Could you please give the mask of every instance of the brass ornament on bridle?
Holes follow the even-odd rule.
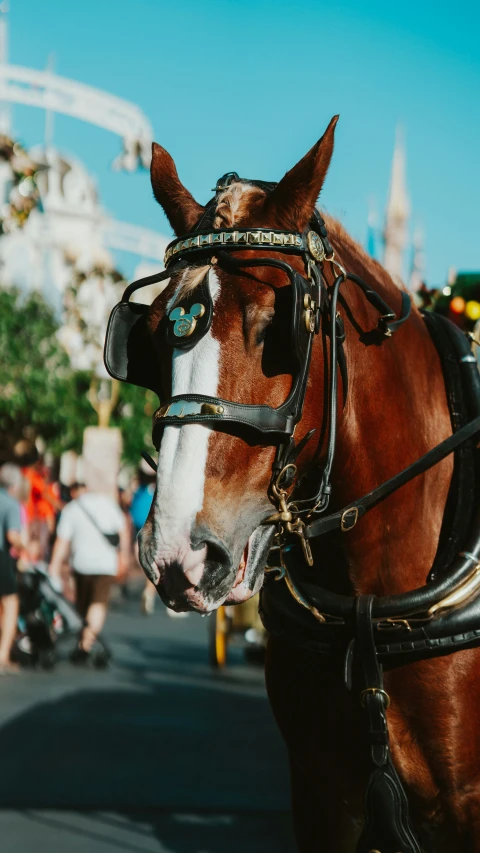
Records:
[[[322,261],[326,258],[325,249],[323,243],[319,235],[314,231],[310,230],[306,237],[308,249],[313,258],[318,262]]]
[[[169,320],[175,323],[173,331],[175,336],[180,337],[189,337],[194,331],[197,324],[197,320],[205,314],[205,306],[200,303],[195,303],[187,314],[183,307],[179,306],[173,309],[169,314]]]
[[[304,315],[307,332],[312,333],[315,331],[316,323],[316,312],[318,307],[315,302],[312,298],[310,294],[306,294],[304,298],[304,305],[305,311]]]

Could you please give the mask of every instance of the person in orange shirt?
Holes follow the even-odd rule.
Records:
[[[49,541],[54,532],[57,512],[62,508],[62,504],[55,490],[55,485],[49,481],[48,470],[40,458],[31,466],[23,469],[23,474],[30,486],[30,493],[26,505],[29,532],[40,540],[43,559],[48,558]]]

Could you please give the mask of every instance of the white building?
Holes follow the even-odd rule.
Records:
[[[123,151],[114,161],[114,167],[133,171],[139,163],[145,166],[149,164],[152,130],[147,118],[136,105],[91,87],[53,74],[51,70],[41,71],[7,64],[7,17],[0,5],[0,133],[10,137],[10,104],[15,103],[43,108],[46,112],[45,145],[28,151],[28,155],[39,167],[34,177],[40,194],[41,206],[31,212],[23,227],[13,227],[0,236],[0,284],[41,292],[60,315],[65,289],[71,281],[73,268],[88,273],[98,267],[105,269],[114,267],[113,249],[124,250],[137,254],[142,263],[154,262],[157,269],[162,268],[164,251],[168,239],[150,230],[110,219],[101,206],[94,181],[77,156],[62,154],[53,147],[51,141],[54,113],[62,113],[106,129],[120,137]],[[8,226],[8,206],[12,196],[13,172],[9,161],[2,158],[0,162],[0,220],[6,216]],[[13,190],[23,195],[21,185]]]

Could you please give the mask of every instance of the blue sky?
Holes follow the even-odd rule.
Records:
[[[382,215],[386,200],[396,124],[405,128],[408,182],[414,221],[423,227],[426,237],[427,280],[433,285],[444,282],[449,267],[480,270],[480,52],[478,48],[480,3],[420,0],[391,3],[384,0],[327,2],[316,0],[181,0],[82,0],[81,4],[55,0],[11,0],[9,17],[10,63],[44,69],[49,55],[54,52],[56,73],[97,87],[137,103],[151,119],[157,140],[174,156],[182,180],[201,203],[207,200],[218,176],[233,169],[243,176],[275,181],[294,164],[322,134],[332,114],[340,113],[335,153],[321,201],[363,244],[370,196]],[[54,141],[58,148],[75,153],[95,176],[104,206],[116,217],[170,234],[169,227],[151,195],[147,173],[125,174],[112,172],[110,166],[120,142],[108,132],[59,115],[56,119]],[[43,140],[44,117],[38,109],[14,107],[14,128],[27,146]]]

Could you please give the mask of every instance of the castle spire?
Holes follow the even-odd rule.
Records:
[[[419,225],[414,229],[412,245],[412,260],[410,273],[409,288],[412,293],[418,292],[424,280],[424,239],[423,230]]]
[[[377,231],[378,221],[375,200],[373,196],[370,196],[369,201],[369,209],[367,223],[367,235],[365,247],[366,250],[371,257],[376,258],[377,256]]]
[[[392,167],[384,233],[384,253],[383,264],[394,280],[402,282],[403,274],[403,258],[408,236],[408,222],[410,211],[410,204],[406,187],[406,164],[404,140],[402,130],[397,127],[396,138]]]

